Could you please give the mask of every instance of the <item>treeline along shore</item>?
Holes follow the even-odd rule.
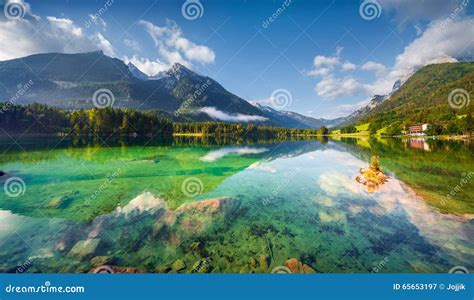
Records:
[[[99,135],[171,137],[175,135],[190,135],[247,137],[280,138],[318,136],[328,134],[328,130],[325,126],[318,129],[299,129],[268,126],[259,126],[252,124],[247,124],[211,122],[174,123],[170,120],[158,117],[154,112],[141,112],[129,109],[110,108],[98,109],[84,109],[69,111],[37,103],[25,105],[9,105],[7,109],[0,110],[0,129],[9,134],[50,134],[73,135]],[[0,103],[0,107],[6,107],[4,104]]]
[[[91,109],[67,110],[37,103],[22,105],[5,104],[0,102],[0,134],[14,135],[19,134],[49,134],[79,136],[134,136],[150,137],[199,136],[242,138],[257,138],[285,140],[291,138],[309,138],[325,136],[355,136],[368,135],[394,137],[408,135],[403,126],[390,126],[385,132],[381,133],[371,128],[370,123],[366,124],[367,129],[361,131],[354,125],[346,126],[336,130],[330,130],[324,126],[317,129],[303,129],[251,124],[215,122],[175,122],[159,114],[155,111],[142,111],[109,107],[101,109],[95,108]],[[458,118],[455,123],[443,126],[436,123],[428,125],[425,136],[455,136],[462,135],[470,137],[473,130],[472,116],[468,114],[462,118]]]

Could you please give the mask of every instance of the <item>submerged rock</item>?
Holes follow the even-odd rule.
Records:
[[[125,274],[139,274],[144,273],[144,271],[140,269],[136,268],[128,267],[120,267],[112,266],[114,273]]]
[[[186,264],[183,260],[179,259],[175,261],[172,266],[172,270],[178,272],[186,268]]]
[[[360,174],[356,177],[356,181],[366,186],[369,192],[373,192],[377,190],[380,185],[382,185],[388,181],[388,176],[382,173],[379,167],[378,159],[375,155],[371,159],[371,163],[369,167],[365,168],[362,168],[359,170]]]
[[[6,172],[0,170],[0,177],[6,175]]]
[[[269,269],[270,256],[260,255],[259,258],[259,263],[260,267],[263,272],[267,273]]]
[[[258,267],[258,264],[255,258],[251,256],[248,261],[248,267],[250,271],[250,273],[254,273],[256,268]]]
[[[172,269],[168,266],[164,265],[160,265],[156,267],[155,270],[156,273],[167,273],[171,271]]]
[[[224,210],[228,203],[230,202],[231,198],[216,198],[214,199],[208,199],[194,202],[182,205],[177,210],[178,212],[182,212],[189,213],[187,212],[198,213],[203,213],[214,214],[220,211]]]
[[[295,258],[291,258],[286,261],[285,264],[286,267],[289,268],[292,273],[302,273],[306,274],[311,273],[316,273],[314,269],[305,264],[303,264]]]
[[[188,233],[198,234],[203,232],[207,226],[209,226],[217,215],[223,215],[227,220],[231,220],[236,216],[241,203],[231,198],[215,198],[213,199],[208,199],[184,204],[177,208],[176,211],[177,220],[180,224],[180,229]]]
[[[205,258],[207,259],[202,259],[196,262],[193,266],[191,272],[194,273],[208,273],[212,270],[211,269],[209,262],[209,258]]]
[[[91,264],[93,267],[97,267],[99,266],[112,264],[114,261],[115,260],[114,257],[108,256],[96,256],[91,259]]]
[[[60,195],[52,199],[48,204],[48,208],[67,208],[73,201],[75,196],[79,194],[79,191],[70,191],[72,192],[63,193]]]
[[[194,252],[203,257],[207,256],[206,253],[204,245],[204,243],[200,241],[198,241],[191,243],[191,245],[189,247],[189,251]]]
[[[81,258],[85,258],[90,257],[95,253],[99,245],[101,240],[97,238],[93,238],[95,239],[80,240],[82,241],[77,242],[69,252],[69,255],[74,256]]]
[[[72,198],[68,196],[60,196],[62,197],[58,197],[54,198],[49,202],[48,207],[49,208],[64,208],[68,206],[72,200]]]

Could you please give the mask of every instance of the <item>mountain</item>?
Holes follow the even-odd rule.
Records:
[[[365,122],[373,115],[379,113],[384,110],[385,105],[380,109],[375,109],[387,100],[399,97],[398,95],[403,94],[406,90],[404,89],[401,93],[396,93],[413,77],[417,78],[424,75],[416,75],[426,72],[426,70],[431,68],[437,70],[449,69],[456,70],[463,67],[462,63],[458,62],[456,59],[449,56],[441,56],[431,61],[425,66],[421,68],[409,70],[394,82],[391,92],[387,95],[374,95],[370,100],[368,104],[360,108],[344,118],[337,126],[342,127],[352,124],[359,124]],[[443,83],[438,81],[443,79],[439,74],[430,74],[424,76],[437,76],[438,85]],[[413,94],[415,92],[410,88],[409,94]],[[428,91],[425,90],[427,93],[426,97],[428,97]]]
[[[433,64],[424,67],[419,70],[404,83],[387,99],[374,97],[371,102],[374,106],[361,109],[358,115],[353,115],[351,123],[361,124],[369,122],[375,124],[379,128],[390,125],[396,122],[411,124],[423,122],[426,123],[441,123],[456,120],[457,116],[469,114],[473,114],[473,107],[470,103],[469,93],[474,91],[474,62],[461,62],[451,63]],[[454,94],[460,98],[453,97]]]
[[[0,62],[0,100],[5,102],[13,99],[16,104],[24,104],[37,102],[67,109],[92,108],[94,104],[92,99],[95,92],[102,89],[111,90],[114,107],[129,108],[146,111],[153,111],[162,116],[178,121],[218,121],[250,119],[255,123],[285,127],[304,128],[318,128],[328,120],[318,120],[295,113],[277,111],[255,106],[228,91],[216,81],[209,77],[198,74],[180,64],[174,64],[170,70],[149,77],[130,62],[127,66],[122,60],[105,56],[102,51],[88,53],[70,54],[53,53],[32,55],[27,57]],[[28,88],[24,88],[29,81]]]
[[[265,117],[276,122],[280,124],[287,124],[287,127],[298,128],[319,128],[323,126],[332,127],[340,123],[345,118],[339,118],[331,120],[326,119],[322,118],[318,119],[302,115],[294,112],[288,111],[279,111],[272,108],[268,106],[264,106],[258,103],[254,105],[259,108],[263,113]]]
[[[127,65],[130,72],[132,76],[140,80],[150,80],[150,77],[138,69],[135,65],[130,62],[129,63],[128,65]]]
[[[342,120],[341,122],[337,124],[338,127],[342,127],[351,124],[355,123],[359,120],[366,116],[375,108],[384,101],[388,99],[390,97],[386,95],[376,95],[371,98],[371,99],[368,104],[355,111],[346,117],[341,118]],[[398,80],[396,84],[400,82]]]
[[[412,76],[419,70],[423,67],[425,66],[439,64],[455,63],[459,62],[458,60],[450,56],[446,55],[442,55],[435,58],[421,66],[413,67],[406,70],[405,70],[399,74],[398,73],[398,78],[395,82],[392,89],[391,93],[388,95],[392,95],[395,92]]]
[[[74,54],[40,54],[18,59],[0,62],[0,81],[5,84],[0,90],[0,99],[8,100],[18,92],[18,85],[33,80],[30,89],[18,97],[18,103],[29,103],[34,101],[67,109],[88,108],[93,107],[92,99],[94,92],[100,89],[109,89],[115,98],[114,105],[119,107],[146,110],[163,110],[169,112],[173,112],[179,109],[189,111],[197,107],[212,106],[230,113],[238,113],[254,115],[259,115],[260,111],[246,101],[228,92],[219,84],[210,78],[198,75],[181,65],[177,64],[161,78],[156,80],[147,80],[146,75],[131,64],[127,66],[123,61],[105,56],[102,51],[88,53]],[[205,91],[195,95],[196,91],[206,83]],[[181,106],[186,102],[186,108]]]

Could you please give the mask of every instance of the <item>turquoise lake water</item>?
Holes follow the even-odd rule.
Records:
[[[0,272],[89,272],[95,267],[104,265],[150,272],[266,273],[293,257],[320,273],[355,273],[434,272],[445,273],[457,265],[474,270],[474,223],[471,213],[443,213],[423,197],[435,193],[435,189],[421,190],[423,176],[416,174],[413,183],[400,180],[406,176],[392,159],[396,156],[395,151],[376,152],[381,158],[382,170],[391,178],[375,191],[369,191],[355,180],[360,168],[365,167],[374,149],[338,141],[297,141],[277,143],[243,143],[223,146],[188,144],[124,145],[105,146],[45,143],[42,147],[35,143],[19,144],[3,143],[0,170],[6,173],[1,180],[5,188],[0,195]],[[428,159],[443,150],[412,149],[414,159],[420,155]],[[453,160],[471,151],[461,146],[450,154]],[[6,193],[9,178],[20,178],[21,182]],[[418,167],[431,176],[436,171]],[[472,187],[471,181],[463,189]]]

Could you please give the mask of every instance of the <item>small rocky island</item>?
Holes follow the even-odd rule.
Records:
[[[356,181],[361,184],[366,185],[368,192],[373,192],[378,190],[379,186],[387,182],[389,177],[384,174],[381,170],[379,166],[379,160],[377,156],[372,156],[370,165],[366,168],[362,168],[359,170],[360,174],[356,177]]]

